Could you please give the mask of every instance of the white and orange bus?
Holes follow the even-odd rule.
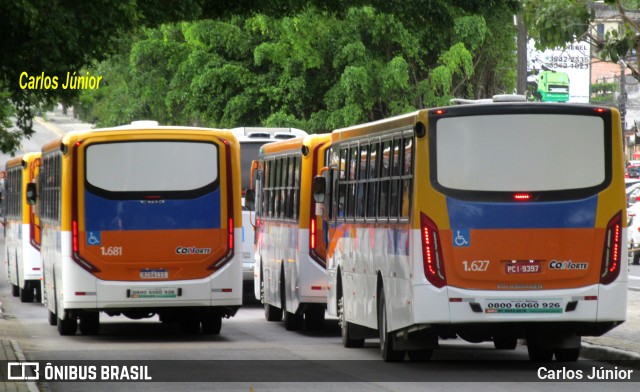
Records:
[[[260,148],[267,143],[299,137],[308,135],[305,131],[295,128],[248,127],[238,127],[231,130],[234,133],[240,144],[240,149],[242,200],[242,243],[241,254],[243,266],[243,274],[244,290],[249,296],[253,296],[254,286],[254,257],[255,221],[251,219],[256,215],[246,206],[244,197],[246,190],[250,188],[250,175],[251,165],[253,161],[258,159]]]
[[[265,309],[265,318],[269,321],[280,321],[284,314],[285,329],[298,330],[306,323],[306,328],[315,329],[322,327],[325,318],[326,300],[326,255],[325,232],[321,215],[316,215],[315,204],[312,198],[312,187],[313,179],[325,165],[325,158],[331,135],[315,135],[267,144],[262,147],[253,177],[255,181],[254,185],[257,220],[255,291],[256,298],[263,301]],[[250,193],[250,205],[255,197]]]
[[[35,184],[38,176],[40,161],[40,152],[31,152],[7,161],[4,197],[5,201],[5,240],[8,281],[11,285],[13,296],[20,297],[21,302],[41,302],[41,282],[43,273],[39,250],[39,242],[40,238],[39,222],[35,206],[29,204],[27,200],[27,189],[30,184]]]
[[[379,336],[382,356],[387,361],[402,360],[407,352],[411,360],[429,360],[440,339],[457,336],[471,342],[493,341],[496,348],[514,349],[518,339],[526,339],[531,360],[577,360],[583,336],[600,336],[623,322],[626,316],[627,273],[624,165],[620,116],[616,109],[586,105],[521,102],[518,96],[496,96],[492,102],[428,109],[381,121],[335,130],[332,135],[329,171],[317,180],[317,201],[324,201],[330,233],[327,254],[328,286],[328,313],[339,317],[345,347],[361,346],[366,338]],[[329,186],[326,193],[321,193],[321,185]]]
[[[179,322],[186,332],[220,333],[222,318],[234,316],[242,301],[242,267],[239,255],[241,224],[239,147],[236,137],[230,131],[199,128],[165,127],[152,122],[134,122],[130,126],[70,133],[43,146],[39,196],[42,236],[41,252],[44,266],[44,301],[49,313],[49,320],[64,335],[75,335],[78,325],[81,334],[95,334],[99,332],[100,312],[110,316],[123,315],[136,320],[157,314],[162,322]]]

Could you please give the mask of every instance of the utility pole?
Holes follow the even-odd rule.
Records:
[[[527,29],[521,14],[517,14],[516,17],[516,26],[518,31],[517,36],[517,93],[525,96],[527,89],[527,43],[528,45]]]
[[[623,153],[626,154],[627,149],[625,133],[626,129],[626,111],[627,95],[626,91],[625,68],[625,61],[619,61],[620,69],[620,88],[619,101],[618,106],[621,118],[622,135],[622,139]]]
[[[626,89],[625,66],[624,60],[619,62],[620,68],[620,81],[619,110],[620,112],[623,131],[625,130],[626,126],[626,119],[625,121],[626,111],[627,96]]]

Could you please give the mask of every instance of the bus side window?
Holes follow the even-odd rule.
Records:
[[[391,183],[389,206],[389,216],[392,218],[398,217],[399,213],[400,199],[400,190],[401,182],[399,178],[401,174],[401,156],[400,150],[402,139],[396,137],[393,141],[392,158],[392,170],[391,174],[392,178]]]
[[[377,158],[379,155],[379,144],[377,141],[371,144],[369,159],[369,174],[368,176],[369,180],[367,200],[367,212],[366,214],[368,218],[375,218],[377,210],[376,208],[377,204],[377,193],[379,181],[378,179],[379,165],[379,161]]]
[[[352,218],[355,216],[355,204],[357,203],[356,196],[356,190],[357,168],[359,158],[358,149],[357,145],[350,148],[349,161],[348,183],[347,194],[347,217]]]
[[[368,169],[367,165],[369,157],[369,145],[364,145],[360,147],[360,158],[358,174],[358,179],[356,195],[356,217],[360,218],[364,218],[366,209],[366,205],[367,179]]]
[[[338,186],[337,209],[337,217],[344,218],[345,216],[345,206],[347,194],[346,174],[347,156],[347,148],[340,149],[340,162]]]
[[[387,140],[382,143],[381,159],[382,157],[381,168],[381,174],[379,204],[378,213],[378,217],[385,218],[389,217],[388,205],[389,205],[390,171],[392,153],[391,148],[391,140]]]
[[[407,134],[404,139],[404,152],[402,180],[402,201],[400,215],[401,218],[409,218],[411,194],[412,190],[413,177],[412,154],[413,156],[413,137]]]

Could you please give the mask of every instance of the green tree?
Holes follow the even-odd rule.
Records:
[[[434,1],[405,3],[408,7],[395,6],[396,14],[368,5],[354,7],[334,12],[310,6],[289,15],[256,14],[250,17],[240,15],[209,20],[171,24],[148,30],[136,39],[128,52],[105,62],[102,68],[107,74],[109,94],[89,92],[82,100],[100,125],[116,125],[130,120],[133,114],[169,124],[192,124],[216,127],[253,126],[293,126],[315,132],[325,132],[336,128],[404,113],[420,108],[446,104],[453,97],[477,98],[512,90],[515,82],[512,16],[515,10],[512,2],[474,2],[471,11],[468,3]],[[416,20],[411,7],[419,3],[440,5],[432,8],[426,7]],[[477,3],[492,3],[494,9],[476,8]],[[426,20],[439,25],[421,24]]]
[[[169,2],[158,0],[107,0],[85,1],[39,0],[0,1],[0,45],[2,52],[0,59],[0,151],[11,152],[16,150],[22,138],[31,136],[34,111],[38,106],[50,104],[59,101],[73,101],[77,96],[77,91],[59,89],[23,89],[18,82],[23,71],[33,77],[45,75],[65,81],[67,72],[78,71],[84,67],[105,59],[122,48],[123,38],[138,27],[187,18],[191,19],[200,16],[203,11],[202,4],[205,0],[191,0],[176,2]],[[16,129],[11,128],[11,117],[15,118]]]

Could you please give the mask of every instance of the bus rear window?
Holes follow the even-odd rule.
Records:
[[[250,183],[251,165],[253,160],[258,160],[260,148],[265,144],[270,142],[266,141],[262,142],[252,142],[240,141],[240,146],[241,154],[240,152],[241,165],[242,189],[243,191],[250,188]]]
[[[181,192],[197,190],[210,186],[218,179],[218,149],[216,144],[201,142],[163,141],[137,141],[91,144],[86,148],[86,179],[90,187],[109,192]]]
[[[569,191],[597,187],[605,183],[607,177],[605,161],[605,132],[603,119],[596,116],[557,114],[494,114],[443,118],[437,121],[436,132],[436,181],[442,187],[453,190],[489,192],[526,192]]]

